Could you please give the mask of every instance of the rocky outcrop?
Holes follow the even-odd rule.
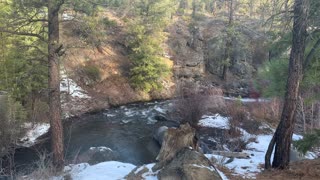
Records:
[[[216,169],[206,157],[202,154],[192,149],[188,148],[184,148],[178,152],[171,162],[164,166],[158,174],[158,179],[163,180],[216,180],[220,180],[221,178],[219,174]]]
[[[178,129],[174,128],[160,127],[159,130],[160,134],[164,133],[161,150],[157,158],[159,162],[154,166],[152,167],[152,171],[155,172],[159,171],[158,176],[159,179],[168,180],[195,180],[199,179],[204,180],[209,180],[221,179],[221,178],[215,168],[211,163],[202,153],[198,152],[198,142],[196,136],[196,131],[187,123],[181,125]]]
[[[159,170],[160,169],[166,164],[171,161],[180,150],[186,147],[191,147],[189,148],[197,149],[197,142],[195,138],[195,135],[196,131],[187,123],[188,124],[183,124],[177,129],[173,128],[169,128],[166,132],[163,139],[161,149],[156,159],[156,160],[160,161],[153,167],[153,171]]]
[[[238,97],[239,96],[244,97],[248,97],[250,92],[250,90],[249,83],[243,80],[244,81],[235,81],[227,83],[223,86],[225,92],[224,93],[228,96]]]
[[[183,78],[187,78],[196,79],[204,75],[204,56],[203,45],[204,39],[199,26],[189,26],[184,20],[180,20],[168,29],[171,37],[169,37],[168,45],[169,45],[173,55],[174,62],[174,74],[177,79]]]

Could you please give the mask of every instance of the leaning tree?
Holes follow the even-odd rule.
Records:
[[[282,113],[280,122],[269,145],[267,152],[265,156],[265,168],[267,169],[271,167],[270,159],[274,148],[275,151],[272,166],[274,168],[284,169],[289,166],[290,149],[292,138],[295,120],[294,116],[296,109],[296,105],[298,100],[299,90],[300,83],[303,76],[303,64],[307,33],[307,28],[309,5],[309,0],[295,0],[294,5],[294,18],[292,36],[292,45],[289,62],[289,71],[286,88],[286,92],[284,101],[284,105]]]

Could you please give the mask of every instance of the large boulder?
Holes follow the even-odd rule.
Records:
[[[88,150],[80,155],[77,160],[78,163],[87,162],[91,165],[97,164],[101,162],[110,161],[115,161],[119,160],[119,154],[109,148],[105,147],[101,146],[103,147],[92,147]]]
[[[159,144],[161,147],[166,131],[167,133],[168,127],[166,126],[161,126],[161,128],[160,126],[154,134],[153,137]]]
[[[174,158],[177,153],[178,152],[182,149],[186,147],[190,148],[197,149],[197,141],[195,137],[195,133],[196,133],[195,129],[191,127],[187,122],[186,124],[182,124],[179,128],[168,128],[168,129],[165,134],[162,142],[162,146],[158,155],[156,159],[156,160],[160,161],[153,167],[153,171],[159,170],[160,169],[166,164]]]
[[[190,148],[185,148],[181,150],[180,150],[173,159],[172,161],[162,168],[158,174],[158,178],[161,180],[216,180],[220,180],[222,179],[216,169],[206,157],[202,154]]]

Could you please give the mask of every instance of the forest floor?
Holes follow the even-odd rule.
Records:
[[[289,169],[280,171],[281,170],[277,170],[265,171],[259,174],[256,178],[257,179],[267,180],[271,179],[282,180],[319,180],[320,178],[320,159],[318,158],[319,159],[309,160],[305,160],[297,162],[291,163]]]

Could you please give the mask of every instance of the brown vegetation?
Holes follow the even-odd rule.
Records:
[[[193,127],[197,128],[199,121],[203,115],[207,112],[215,112],[217,113],[223,110],[225,106],[224,101],[222,97],[222,90],[218,88],[203,88],[201,89],[195,85],[187,84],[178,88],[177,89],[177,95],[178,99],[174,102],[174,110],[171,116],[173,116],[173,119],[176,119],[183,123],[189,123]]]
[[[320,179],[320,159],[316,159],[314,160],[306,160],[293,163],[290,164],[288,169],[284,170],[275,170],[265,171],[259,174],[258,173],[257,179],[266,180],[272,179],[283,180],[316,180]]]

